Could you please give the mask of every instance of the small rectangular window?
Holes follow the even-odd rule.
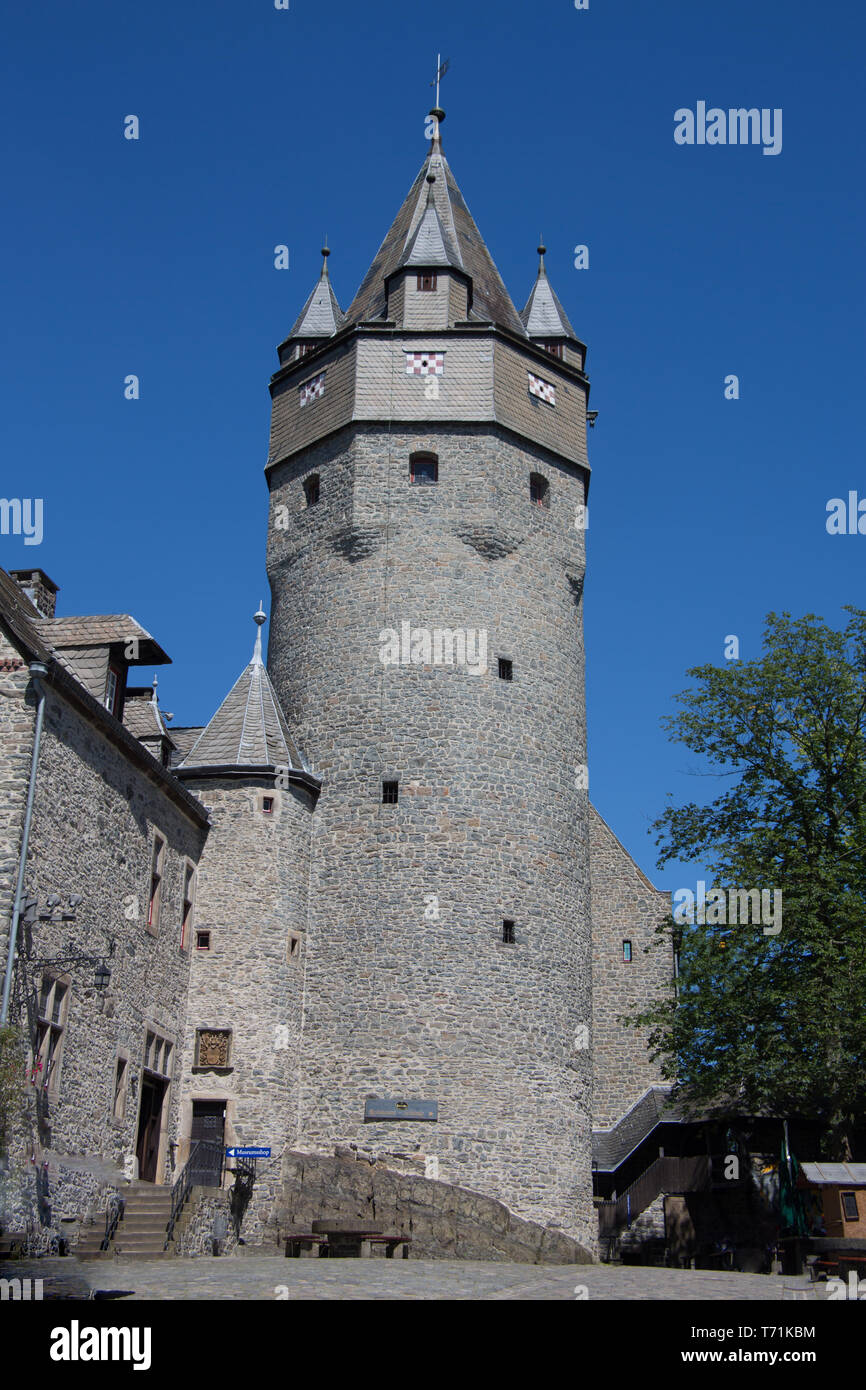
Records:
[[[196,930],[196,950],[203,951],[208,951],[211,947],[211,934],[209,930]]]
[[[417,276],[417,290],[423,292],[430,292],[437,290],[437,275],[432,273],[419,273]]]
[[[852,1191],[840,1193],[844,1219],[850,1222],[858,1220],[858,1206],[856,1193]]]
[[[433,455],[418,455],[412,457],[410,461],[410,482],[414,485],[429,485],[438,483],[438,461]]]
[[[498,674],[500,679],[507,681],[513,681],[513,664],[510,659],[498,658]]]
[[[300,936],[297,932],[289,931],[287,939],[287,959],[291,960],[299,958],[300,954]]]
[[[52,976],[43,975],[39,993],[39,1015],[36,1028],[36,1044],[32,1057],[30,1076],[31,1083],[39,1086],[53,1095],[58,1093],[60,1065],[69,1003],[69,985]]]
[[[382,786],[382,804],[396,804],[398,801],[399,781],[383,781]]]
[[[118,1057],[116,1064],[113,1105],[113,1118],[117,1120],[123,1119],[125,1111],[128,1067],[128,1062],[126,1058]]]
[[[631,940],[625,939],[622,943],[622,957],[624,962],[628,963],[632,961],[632,944]]]
[[[262,798],[262,810],[265,815],[272,815],[274,808],[274,798],[272,797],[266,796]]]
[[[189,944],[193,915],[195,895],[196,873],[195,867],[187,862],[184,868],[184,879],[181,928],[181,949],[185,950]]]
[[[313,475],[304,481],[304,489],[307,507],[312,506],[317,504],[320,499],[320,480],[318,475]]]
[[[149,898],[147,920],[147,928],[154,934],[158,932],[162,888],[165,842],[160,835],[155,834],[153,843]]]
[[[515,924],[513,920],[509,919],[504,919],[502,925],[502,941],[506,944],[515,944]]]

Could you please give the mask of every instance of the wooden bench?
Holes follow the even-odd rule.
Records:
[[[319,1233],[293,1232],[285,1238],[285,1256],[295,1258],[316,1255],[322,1253],[321,1247],[327,1244],[327,1236]]]
[[[411,1242],[411,1238],[401,1235],[382,1235],[370,1237],[369,1242],[370,1246],[377,1245],[385,1245],[385,1258],[399,1258],[408,1259]]]

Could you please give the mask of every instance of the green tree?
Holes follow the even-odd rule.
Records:
[[[848,624],[838,632],[813,615],[794,620],[788,613],[767,615],[762,656],[756,661],[695,667],[687,674],[698,683],[677,696],[679,711],[664,721],[672,738],[706,759],[725,789],[708,804],[669,805],[655,823],[660,868],[673,859],[707,864],[718,888],[782,890],[782,926],[778,935],[765,934],[761,925],[681,925],[669,917],[658,936],[679,947],[678,994],[626,1022],[649,1028],[650,1048],[683,1101],[721,1115],[738,1111],[812,1116],[824,1126],[826,1156],[849,1158],[851,1131],[866,1113],[866,613],[848,606]]]

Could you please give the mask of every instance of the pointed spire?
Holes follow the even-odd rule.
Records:
[[[284,766],[303,770],[303,765],[262,659],[261,634],[266,615],[261,604],[253,617],[258,629],[252,658],[209,723],[177,769],[256,766]]]
[[[547,249],[541,238],[538,245],[539,265],[536,280],[526,305],[520,316],[529,336],[547,339],[566,337],[576,339],[576,335],[562,306],[551,286],[545,269],[544,258]]]
[[[430,113],[435,122],[427,156],[343,320],[344,324],[375,321],[387,317],[386,281],[412,256],[414,263],[416,237],[421,244],[421,225],[423,221],[423,241],[429,236],[436,246],[440,243],[447,260],[438,262],[460,269],[471,282],[471,307],[468,315],[475,321],[492,321],[525,338],[526,330],[465,202],[441,147],[440,125],[445,113],[438,105]],[[436,177],[432,186],[427,184],[428,174]]]
[[[327,260],[331,253],[326,239],[321,251],[323,261],[319,279],[287,338],[326,338],[334,335],[342,325],[344,317],[332,288],[329,276]]]
[[[262,626],[266,620],[266,615],[263,609],[262,601],[260,601],[259,609],[254,616],[254,621],[257,625],[257,629],[254,650],[252,660],[253,664],[262,665]]]

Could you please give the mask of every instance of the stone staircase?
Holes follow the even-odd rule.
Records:
[[[104,1223],[102,1219],[84,1231],[74,1253],[81,1259],[106,1259],[115,1255],[136,1258],[170,1258],[173,1252],[164,1250],[167,1227],[170,1215],[172,1192],[171,1187],[142,1182],[133,1182],[120,1188],[120,1194],[125,1203],[124,1214],[117,1227],[108,1251],[99,1250],[104,1234]]]

